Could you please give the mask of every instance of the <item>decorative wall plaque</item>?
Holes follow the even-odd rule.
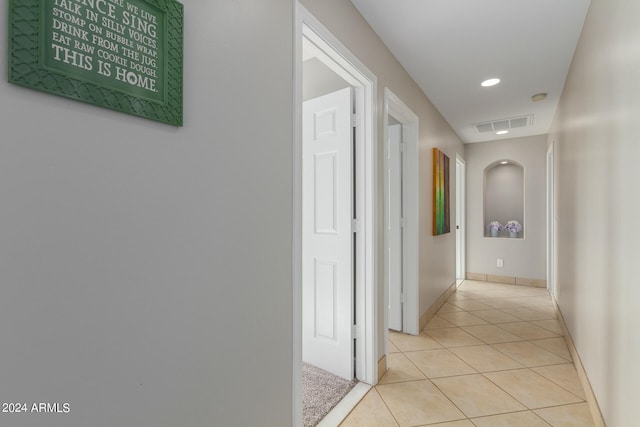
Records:
[[[15,84],[182,127],[183,67],[183,5],[175,0],[9,0],[9,81]]]

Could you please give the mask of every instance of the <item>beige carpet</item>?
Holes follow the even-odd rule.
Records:
[[[303,363],[302,387],[303,389],[303,417],[304,427],[315,427],[342,399],[358,382],[356,379],[349,381],[306,363]]]

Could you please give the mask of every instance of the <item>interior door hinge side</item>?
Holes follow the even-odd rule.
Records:
[[[359,325],[352,325],[352,339],[359,339],[360,337],[360,328],[357,326]]]

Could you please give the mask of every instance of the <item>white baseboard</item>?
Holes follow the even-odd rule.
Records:
[[[606,427],[600,408],[583,365],[576,349],[572,338],[567,327],[559,307],[555,298],[551,295],[555,307],[557,318],[561,328],[580,381],[585,393],[587,402],[596,427]]]

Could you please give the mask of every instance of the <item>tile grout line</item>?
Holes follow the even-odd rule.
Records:
[[[466,309],[457,305],[452,300],[457,294],[460,298],[458,302],[462,305],[466,305],[462,301],[478,301],[491,299],[507,301],[511,299],[537,298],[542,299],[538,292],[528,297],[515,295],[504,297],[496,296],[492,298],[476,296],[481,292],[471,288],[467,290],[456,291],[446,300],[441,307],[420,331],[418,336],[426,336],[442,347],[438,348],[416,349],[403,350],[390,339],[391,342],[397,350],[409,363],[406,367],[412,367],[425,378],[404,380],[383,384],[378,384],[373,388],[382,401],[386,410],[397,425],[401,425],[399,421],[380,392],[379,387],[396,384],[403,384],[422,381],[427,381],[463,415],[468,422],[477,425],[473,420],[494,416],[527,412],[532,414],[546,425],[552,424],[534,411],[578,405],[589,404],[588,400],[579,396],[555,380],[536,371],[534,369],[555,366],[571,365],[577,371],[570,349],[568,349],[570,361],[566,359],[567,356],[541,346],[541,341],[545,340],[560,339],[569,347],[566,336],[548,327],[537,325],[532,322],[541,322],[553,320],[562,327],[561,320],[559,319],[557,306],[551,297],[548,304],[554,309],[555,317],[526,320],[505,311],[504,309],[519,309],[506,307],[499,308],[484,304],[489,308]],[[439,379],[469,376],[478,375],[524,407],[526,409],[472,417],[468,416],[434,381]],[[503,372],[518,371],[527,371],[527,372],[547,381],[579,401],[575,402],[546,406],[538,408],[530,408],[524,403],[491,379],[487,375]],[[422,370],[409,356],[415,353],[426,352],[436,350],[446,350],[449,355],[470,369],[472,373],[456,375],[448,375],[440,377],[432,377]],[[482,372],[471,365],[455,353],[452,349],[472,348],[482,346],[488,347],[515,363],[524,366],[517,368],[501,369]],[[525,366],[518,360],[495,346],[497,344],[527,343],[563,361],[556,363],[549,363],[533,366]],[[433,336],[429,335],[430,330],[455,329],[477,340],[481,344],[473,344],[458,346],[446,345]],[[483,339],[464,328],[475,326],[492,326],[519,338],[515,341],[503,341],[490,343],[490,337]],[[526,323],[528,327],[540,329],[554,335],[550,337],[530,338],[524,338],[500,326],[512,323]],[[464,315],[450,315],[463,317],[472,316],[484,322],[480,324],[458,325],[441,316],[444,304],[450,304],[459,310],[443,312],[447,313],[464,313]],[[516,321],[502,322],[492,322],[474,314],[474,312],[492,310],[516,318]],[[543,304],[532,304],[526,306],[510,301],[524,309],[534,311],[546,316],[553,316],[543,309]],[[437,317],[453,325],[448,327],[427,329],[428,324]],[[488,292],[496,291],[493,295],[497,295],[502,288],[496,287],[488,290]],[[578,379],[577,384],[585,389],[577,372]],[[557,349],[558,345],[551,342],[548,345]],[[450,339],[450,343],[455,343],[457,338]],[[466,303],[472,307],[478,307],[476,304]],[[541,403],[549,403],[548,400],[543,399]],[[562,381],[562,376],[557,376],[558,381]],[[460,418],[451,422],[464,420]],[[549,297],[548,292],[544,296]],[[522,315],[527,316],[526,311]],[[463,319],[461,323],[466,323]],[[527,391],[526,387],[522,390]]]
[[[472,369],[475,373],[471,374],[455,375],[440,377],[438,378],[448,378],[465,376],[472,375],[480,375],[484,378],[490,381],[489,379],[484,376],[484,374],[474,367],[470,365],[453,352],[452,353],[451,348],[479,347],[480,345],[460,347],[448,347],[446,346],[435,338],[430,336],[430,337],[438,342],[446,350],[455,357],[463,363]],[[427,376],[427,378],[440,392],[444,396],[464,415],[469,422],[475,424],[470,416],[460,407],[439,387],[437,383],[433,382],[431,378]],[[473,336],[484,343],[483,345],[490,345],[481,339],[466,331],[459,326],[455,325],[455,329],[456,328]],[[531,410],[525,405],[514,397],[513,398],[529,411]],[[513,360],[517,363],[520,363],[511,358],[512,357],[506,356]],[[415,367],[422,372],[417,366]],[[508,392],[507,395],[512,396]],[[423,329],[422,333],[424,331],[427,329]],[[491,414],[494,415],[500,415],[498,414]],[[411,362],[411,359],[407,357]],[[422,373],[426,376],[426,373]],[[440,314],[438,312],[436,315]]]
[[[373,389],[378,395],[378,396],[382,401],[389,414],[391,415],[398,427],[399,425],[400,427],[400,423],[389,407],[387,403],[380,392],[378,390],[378,385],[377,385],[373,387]]]
[[[580,402],[577,402],[560,405],[555,405],[546,407],[536,408],[535,410],[588,403],[586,400],[559,384],[555,381],[533,370],[534,367],[525,366],[525,367],[519,369],[526,369],[536,375],[537,375],[554,384],[571,395],[580,400]],[[560,325],[557,316],[551,319],[527,320],[522,320],[522,322],[506,322],[502,324],[511,323],[520,323],[525,322],[539,328],[544,329],[555,334],[555,337],[548,337],[551,338],[562,338],[566,341],[564,334],[558,334],[556,331],[531,323],[535,321],[546,320],[553,320]],[[506,390],[486,376],[485,374],[491,372],[480,372],[481,375],[528,409],[528,411],[533,412],[534,408],[530,408]],[[531,341],[534,341],[549,338],[537,338],[535,339],[522,339],[522,341],[512,341],[515,342],[528,342],[533,345],[557,356],[565,360],[562,356],[557,354],[542,347]],[[567,361],[567,363],[542,365],[537,367],[554,366],[570,364],[576,369],[574,361]],[[494,348],[491,343],[485,343],[488,345],[518,363],[521,363],[502,351],[498,348]],[[513,334],[512,332],[500,327],[499,325],[489,322],[492,325]],[[498,309],[498,310],[514,317],[518,317],[510,313]],[[545,312],[536,310],[529,307],[526,308],[545,314]],[[500,370],[498,371],[491,371],[494,372],[504,372],[509,370]],[[547,420],[542,419],[538,414],[534,414],[545,422]],[[582,386],[580,383],[580,379],[578,377],[578,384]],[[484,342],[481,338],[474,335],[477,338]],[[464,331],[472,335],[474,334],[470,332]],[[549,302],[553,305],[553,300]],[[576,376],[578,375],[576,371]]]
[[[408,356],[404,356],[408,358],[416,368],[425,375],[427,381],[429,381],[446,399],[450,401],[450,402],[460,413],[464,415],[466,420],[472,422],[466,413],[454,402],[452,400],[448,395],[441,390],[439,386],[435,383],[423,372],[413,362]],[[444,350],[448,351],[457,357],[457,356],[450,351],[447,347],[440,343],[443,347]],[[476,371],[474,367],[470,367],[475,371]],[[458,420],[450,420],[453,421],[460,421]],[[431,338],[435,340],[432,336]]]
[[[523,413],[531,413],[535,416],[542,422],[546,424],[546,425],[550,427],[554,427],[554,426],[550,424],[544,419],[539,415],[532,410],[528,409],[527,410],[517,411],[515,411],[508,414]],[[475,425],[477,424],[473,423],[473,419],[479,420],[479,419],[492,417],[496,415],[489,415],[487,416],[476,417],[472,419],[469,420]],[[498,415],[505,415],[503,414],[495,414]]]
[[[571,395],[580,400],[580,402],[576,402],[567,404],[550,406],[549,407],[557,407],[573,405],[577,404],[588,403],[582,397],[578,396],[569,390],[552,380],[537,372],[532,369],[534,367],[523,366],[523,368],[511,369],[494,371],[482,372],[477,372],[484,378],[493,384],[509,396],[522,405],[527,409],[527,411],[532,413],[539,419],[547,424],[548,424],[544,419],[534,412],[534,408],[530,408],[523,402],[518,399],[498,384],[493,381],[485,375],[486,373],[497,372],[503,372],[513,370],[520,370],[525,369],[538,376],[554,384]],[[483,342],[487,345],[494,349],[515,362],[521,364],[520,362],[509,355],[501,351],[497,348],[494,348],[492,344],[487,342],[481,338],[475,335],[472,332],[462,329],[466,326],[482,326],[480,325],[462,325],[460,326],[456,325],[456,327],[469,334],[473,336],[477,339]],[[557,332],[548,329],[531,323],[537,320],[525,320],[521,319],[521,322],[504,322],[504,324],[509,323],[528,323],[528,324],[548,331],[557,336],[553,337],[548,338],[563,338],[565,337],[562,335],[558,335]],[[547,338],[527,339],[520,337],[520,341],[507,341],[510,342],[527,342],[550,353],[555,355],[556,354],[532,342],[530,342],[539,339],[547,339]],[[516,335],[510,331],[506,329],[502,328],[497,324],[487,321],[489,325],[495,326],[504,331],[513,335]],[[543,365],[535,367],[553,366],[567,364],[571,364],[575,367],[572,361],[568,363]],[[495,309],[499,311],[507,314],[514,317],[518,317],[499,309]],[[559,323],[556,317],[551,319],[539,319],[542,320],[554,320]],[[540,408],[535,408],[535,410],[546,409],[547,407],[542,407]],[[463,311],[472,314],[468,311],[462,308],[463,307],[455,306],[463,309]],[[559,357],[564,360],[564,357],[557,355]],[[439,311],[436,315],[440,315]],[[551,300],[550,302],[552,305],[553,303]],[[443,346],[445,344],[439,343]],[[450,348],[444,347],[448,350]],[[469,417],[468,419],[473,422]],[[513,412],[507,412],[510,413],[515,413]],[[446,321],[447,319],[443,317]],[[473,369],[477,371],[474,367]],[[444,394],[442,390],[440,391]],[[436,387],[438,387],[436,383]]]
[[[482,372],[483,377],[489,381],[521,404],[530,411],[541,409],[557,407],[567,406],[575,404],[585,403],[585,401],[580,397],[561,387],[561,388],[582,401],[576,402],[556,405],[552,405],[538,408],[530,408],[523,402],[506,390],[501,386],[486,376]],[[548,380],[549,382],[554,382],[539,374],[528,367],[517,369],[518,370],[525,369]]]

